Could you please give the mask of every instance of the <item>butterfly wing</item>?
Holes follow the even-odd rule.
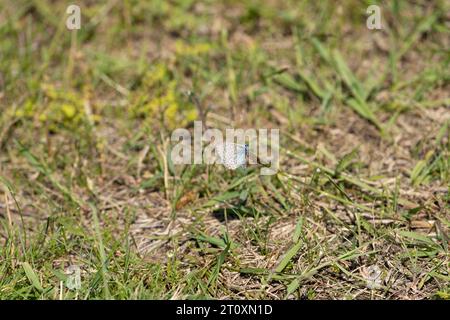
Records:
[[[245,145],[236,145],[235,151],[236,149],[235,158],[235,163],[237,167],[245,166],[246,165],[247,157],[247,146]]]
[[[217,154],[221,164],[222,164],[229,169],[234,170],[242,166],[245,166],[246,162],[247,150],[247,145],[240,145],[232,143],[225,143],[225,144],[218,146]]]

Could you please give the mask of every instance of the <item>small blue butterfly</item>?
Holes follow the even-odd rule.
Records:
[[[223,143],[217,147],[217,155],[220,161],[219,163],[223,164],[227,169],[235,170],[240,167],[244,167],[246,164],[249,148],[248,144]]]

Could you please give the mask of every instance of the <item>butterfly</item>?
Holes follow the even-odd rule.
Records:
[[[216,153],[219,159],[219,163],[224,165],[227,168],[231,170],[235,170],[240,167],[245,167],[249,150],[248,144],[223,143],[217,146]]]

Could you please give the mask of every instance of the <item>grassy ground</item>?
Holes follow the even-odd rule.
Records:
[[[82,28],[75,32],[65,28],[66,1],[31,0],[2,0],[0,10],[0,299],[177,299],[181,298],[258,299],[444,299],[450,298],[449,254],[450,108],[449,1],[381,1],[383,30],[366,29],[366,9],[373,1],[201,1],[75,1],[81,6]],[[263,178],[255,167],[234,171],[209,165],[174,166],[168,158],[171,131],[178,127],[191,128],[194,119],[204,119],[210,128],[281,128],[280,173]],[[81,268],[81,289],[68,288],[68,273],[75,264]]]

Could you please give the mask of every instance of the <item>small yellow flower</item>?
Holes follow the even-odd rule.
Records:
[[[205,54],[211,51],[212,47],[210,44],[206,43],[200,43],[191,45],[186,43],[181,40],[178,40],[175,44],[175,51],[177,55],[184,56],[194,56],[198,55]]]
[[[156,64],[150,71],[146,72],[146,73],[143,80],[144,85],[148,87],[152,87],[158,83],[163,81],[166,76],[168,72],[166,66],[162,64]]]
[[[77,112],[76,108],[72,105],[68,104],[63,104],[61,107],[61,109],[65,117],[71,119],[75,116]]]

